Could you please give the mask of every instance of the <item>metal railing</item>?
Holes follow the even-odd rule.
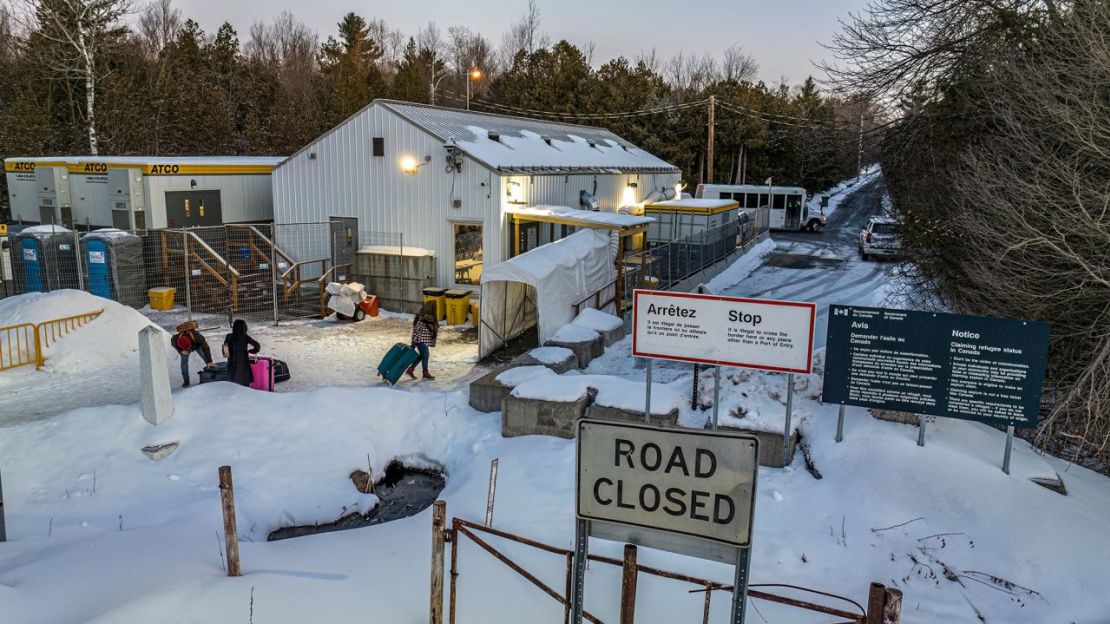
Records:
[[[104,310],[48,320],[37,324],[27,323],[0,328],[0,371],[33,364],[38,370],[45,361],[46,350],[61,338],[100,316]]]
[[[481,524],[455,517],[446,535],[451,547],[448,598],[448,623],[454,624],[456,619],[458,569],[460,536],[464,536],[533,585],[564,606],[564,624],[569,624],[571,617],[570,599],[574,552]],[[831,593],[788,584],[749,584],[748,598],[776,603],[842,619],[837,621],[843,624],[881,624],[885,605],[885,595],[888,590],[880,584],[871,584],[867,608],[857,601]],[[565,586],[561,592],[547,584],[477,534],[482,533],[514,542],[563,558],[565,566]],[[732,585],[687,575],[600,555],[589,554],[589,561],[629,569],[632,574],[644,574],[695,585],[690,593],[705,592],[701,622],[708,624],[713,592],[718,591],[732,592]],[[782,588],[818,596],[842,603],[845,608],[816,603],[764,591],[767,588]],[[594,624],[604,624],[594,615],[584,611],[583,618]]]

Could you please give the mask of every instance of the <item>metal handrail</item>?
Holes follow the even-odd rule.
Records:
[[[40,353],[35,325],[31,323],[24,323],[0,328],[0,371],[11,369],[27,365],[40,365],[39,359]],[[15,345],[13,349],[13,337]]]
[[[0,334],[5,337],[6,348],[0,343],[0,371],[33,364],[39,370],[45,361],[45,349],[72,331],[81,327],[103,314],[102,310],[45,321],[37,324],[26,323],[0,328]],[[16,348],[12,349],[12,334],[16,335]],[[18,359],[13,359],[12,353],[18,354]],[[3,361],[7,353],[7,366]],[[33,345],[33,352],[28,349]],[[29,340],[27,334],[31,334]]]

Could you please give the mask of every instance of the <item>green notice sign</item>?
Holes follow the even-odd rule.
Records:
[[[916,413],[1022,427],[1034,427],[1038,419],[1050,327],[1042,322],[864,307],[832,305],[829,314],[823,396],[824,402]]]

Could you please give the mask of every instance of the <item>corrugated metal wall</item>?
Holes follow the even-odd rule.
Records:
[[[34,172],[11,172],[6,172],[6,177],[10,203],[12,219],[34,222],[39,222],[38,198]]]
[[[224,175],[144,175],[145,199],[147,214],[147,228],[167,228],[165,191],[189,191],[220,190],[223,223],[261,222],[273,220],[273,196],[271,176],[262,174],[228,174]]]
[[[107,172],[101,173],[70,173],[71,199],[73,203],[73,217],[75,224],[82,225],[89,224],[93,227],[109,227],[113,226],[112,217],[112,210],[114,202],[111,196]]]
[[[450,285],[454,278],[453,222],[482,224],[484,262],[491,263],[502,257],[505,227],[499,209],[499,178],[488,169],[465,156],[461,173],[447,173],[443,143],[381,106],[372,106],[323,137],[277,168],[273,174],[275,222],[286,223],[327,220],[331,217],[356,217],[361,233],[403,233],[405,245],[435,250],[437,261],[437,279],[441,286]],[[400,161],[408,156],[422,163],[426,155],[432,159],[412,176],[401,171]],[[384,137],[384,157],[372,156],[372,138]],[[453,208],[453,200],[461,201],[461,207]]]

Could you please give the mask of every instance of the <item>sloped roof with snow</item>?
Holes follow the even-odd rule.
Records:
[[[506,173],[677,173],[679,169],[606,129],[579,125],[377,99],[374,103],[381,105],[446,143],[453,143],[463,152],[494,170]]]

